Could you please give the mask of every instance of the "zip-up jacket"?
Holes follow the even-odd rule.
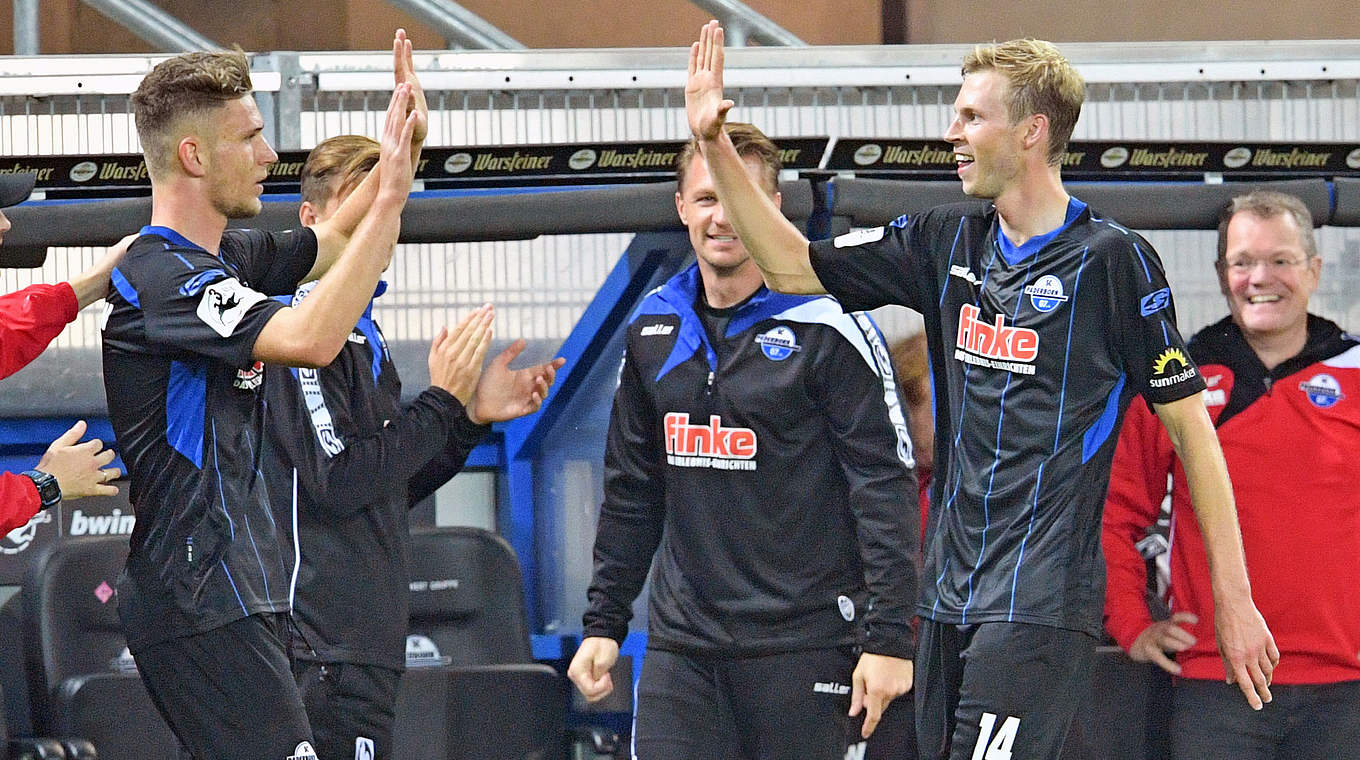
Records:
[[[304,659],[369,665],[403,670],[409,609],[408,509],[456,474],[489,428],[470,423],[459,400],[441,388],[429,387],[402,409],[400,380],[381,332],[371,316],[371,303],[334,362],[322,369],[269,368],[274,374],[266,390],[270,413],[267,435],[273,455],[265,463],[273,503],[293,506],[281,519],[296,520],[300,557],[292,605],[303,641],[295,641],[294,655]],[[291,299],[294,304],[311,291],[308,283]]]
[[[783,295],[762,288],[731,315],[722,340],[711,341],[695,309],[700,286],[697,266],[692,266],[646,297],[627,328],[626,351],[610,422],[605,459],[604,498],[594,550],[594,573],[583,618],[585,635],[624,639],[633,604],[651,567],[648,646],[691,654],[746,656],[854,644],[869,652],[907,658],[914,654],[910,621],[917,588],[917,537],[911,452],[886,346],[867,314],[847,314],[830,298]]]
[[[1281,653],[1273,683],[1310,684],[1360,680],[1360,481],[1356,477],[1355,455],[1360,449],[1360,342],[1329,321],[1309,315],[1307,344],[1299,354],[1268,371],[1229,317],[1203,330],[1187,346],[1209,387],[1202,393],[1224,452],[1234,492],[1254,601],[1271,629]],[[1105,513],[1103,543],[1108,565],[1105,626],[1125,650],[1152,621],[1145,601],[1146,567],[1134,545],[1157,518],[1171,472],[1170,609],[1196,613],[1200,622],[1187,627],[1198,643],[1176,656],[1186,678],[1223,680],[1225,673],[1214,641],[1212,592],[1202,537],[1193,513],[1183,470],[1163,429],[1146,405],[1139,403],[1128,413],[1117,450]]]
[[[74,320],[78,311],[78,303],[73,290],[67,282],[53,285],[37,284],[0,297],[0,378],[7,377],[25,366],[40,354],[65,326]],[[40,497],[32,481],[26,476],[5,472],[0,474],[0,536],[24,525],[41,507]]]

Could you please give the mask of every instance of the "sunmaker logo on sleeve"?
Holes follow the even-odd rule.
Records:
[[[755,431],[749,428],[723,427],[720,415],[711,415],[707,425],[692,425],[688,413],[671,412],[664,415],[664,431],[667,463],[673,466],[707,468],[725,470],[756,470],[757,437]]]

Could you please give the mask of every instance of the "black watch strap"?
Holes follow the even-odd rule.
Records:
[[[60,488],[56,478],[52,474],[36,470],[29,470],[22,473],[33,481],[40,497],[41,509],[47,509],[61,502],[62,497]]]

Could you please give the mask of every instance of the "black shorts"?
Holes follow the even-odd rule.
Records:
[[[324,760],[390,760],[392,756],[392,736],[396,696],[401,673],[392,669],[349,663],[327,663],[295,660],[294,671],[311,726],[317,753]]]
[[[1097,639],[1085,633],[1041,625],[993,622],[963,626],[922,619],[916,665],[917,738],[921,760],[993,760],[1004,757],[1031,760],[1057,760],[1074,713],[1089,694]]]
[[[291,672],[286,647],[289,635],[289,620],[286,613],[258,613],[202,633],[167,640],[133,654],[140,673],[154,703],[190,756],[197,760],[316,760],[307,716]]]
[[[644,760],[844,760],[851,744],[859,745],[859,719],[849,719],[851,677],[857,660],[854,648],[844,647],[741,658],[723,658],[690,656],[659,650],[647,650],[637,688],[633,735],[633,758]]]
[[[1290,685],[1274,684],[1270,687],[1273,700],[1259,712],[1252,710],[1238,686],[1215,680],[1176,679],[1173,686],[1172,757],[1196,760],[1329,760],[1335,758],[1360,758],[1360,680],[1328,684]]]

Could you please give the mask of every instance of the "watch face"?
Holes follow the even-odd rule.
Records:
[[[31,470],[23,473],[33,481],[38,491],[42,507],[45,509],[55,505],[61,501],[61,493],[59,485],[55,477],[51,474],[35,470]]]

